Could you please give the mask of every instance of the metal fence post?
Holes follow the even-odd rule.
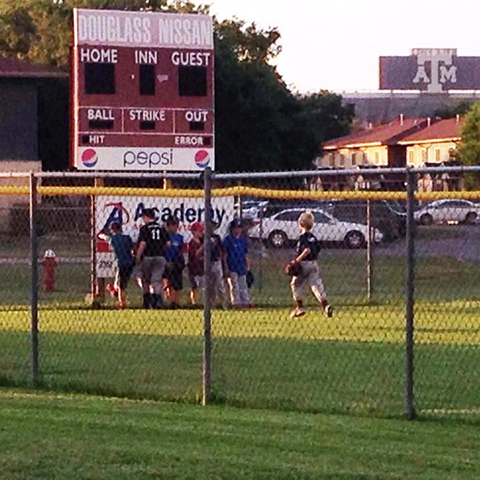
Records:
[[[368,232],[367,245],[367,294],[368,300],[372,299],[374,292],[373,265],[374,260],[373,257],[373,252],[375,239],[373,227],[372,222],[372,202],[369,198],[367,201],[367,228]]]
[[[212,265],[211,256],[212,243],[211,245],[212,231],[212,204],[211,200],[212,188],[212,170],[206,167],[204,175],[205,226],[204,247],[204,276],[205,280],[204,299],[204,339],[203,362],[203,397],[202,401],[203,405],[209,404],[211,399],[211,362],[212,346],[211,330],[212,296],[211,269]]]
[[[32,370],[32,376],[33,384],[37,385],[39,381],[39,335],[38,312],[38,243],[37,220],[37,178],[32,171],[29,181],[29,205],[30,227],[30,249],[31,271],[31,291],[30,306],[31,316]]]
[[[415,297],[415,240],[416,226],[414,216],[415,190],[415,175],[409,168],[407,171],[407,228],[406,251],[406,325],[405,333],[406,333],[405,341],[406,367],[405,390],[405,401],[406,415],[407,419],[412,420],[416,418],[414,402],[414,319]]]
[[[93,194],[90,198],[91,203],[90,206],[90,256],[91,254],[90,262],[91,290],[92,302],[94,305],[97,300],[97,280],[96,269],[97,271],[96,240],[96,198]],[[94,186],[96,186],[96,182],[95,180]]]

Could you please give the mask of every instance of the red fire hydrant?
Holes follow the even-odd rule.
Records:
[[[55,284],[57,261],[56,256],[53,250],[47,250],[45,253],[44,258],[42,263],[43,267],[43,276],[44,290],[47,292],[53,292],[55,289]]]

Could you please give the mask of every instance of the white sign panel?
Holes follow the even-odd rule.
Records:
[[[91,170],[138,171],[189,171],[200,172],[209,167],[214,170],[214,149],[167,148],[105,147],[87,147],[79,149],[79,154],[81,161],[78,165],[78,170]]]
[[[206,15],[116,11],[112,10],[94,10],[82,9],[75,11],[74,20],[77,33],[75,40],[75,45],[87,45],[127,47],[195,49],[213,49],[213,25],[211,17]]]

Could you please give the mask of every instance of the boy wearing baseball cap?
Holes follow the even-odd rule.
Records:
[[[101,237],[109,241],[115,255],[117,266],[116,270],[115,283],[107,285],[107,289],[111,295],[117,299],[119,308],[124,310],[127,306],[127,297],[126,290],[134,268],[135,262],[133,254],[134,245],[130,235],[123,234],[121,225],[115,222],[110,225],[108,235],[102,234]]]
[[[181,299],[181,293],[183,289],[183,271],[185,267],[184,252],[184,237],[179,232],[180,223],[177,217],[171,216],[166,220],[166,228],[170,238],[170,245],[166,252],[166,257],[167,263],[165,271],[165,275],[168,296],[171,303],[171,308],[175,309],[179,308]]]
[[[137,264],[141,266],[142,276],[143,302],[145,309],[157,309],[163,307],[162,289],[163,291],[163,279],[166,263],[166,251],[170,245],[169,235],[165,228],[156,221],[156,213],[154,209],[145,209],[142,214],[142,218],[145,224],[140,229],[136,258]]]
[[[248,254],[248,247],[247,242],[243,235],[243,226],[241,220],[235,218],[230,225],[230,234],[224,239],[223,246],[226,256],[226,261],[228,272],[227,278],[230,291],[231,302],[234,308],[251,308],[250,297],[247,282],[247,274],[250,269],[250,262]]]

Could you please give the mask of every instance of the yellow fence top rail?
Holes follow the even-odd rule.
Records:
[[[228,188],[214,189],[211,196],[218,198],[233,196],[249,196],[268,199],[300,200],[298,199],[313,200],[395,200],[406,201],[408,195],[404,192],[372,191],[314,191],[265,189],[261,188],[237,186]],[[204,194],[203,190],[180,189],[137,188],[121,187],[38,186],[38,194],[45,196],[102,196],[125,197],[146,197],[173,198],[181,197],[186,198],[203,198]],[[480,191],[436,192],[418,193],[414,196],[420,201],[429,201],[445,199],[461,199],[480,200]],[[29,186],[0,186],[0,196],[29,196]]]

